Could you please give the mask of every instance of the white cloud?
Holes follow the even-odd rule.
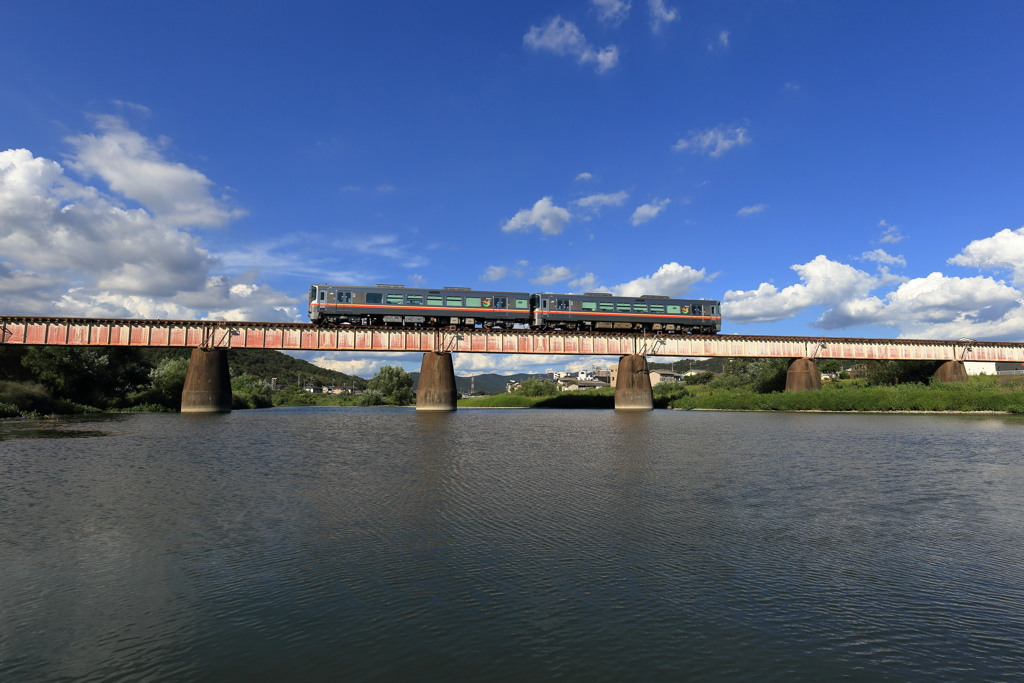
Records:
[[[567,285],[571,292],[580,293],[595,291],[599,291],[596,276],[592,273],[589,272],[579,278],[568,282]]]
[[[836,329],[858,324],[874,324],[897,328],[902,336],[937,338],[981,338],[1011,334],[1018,335],[1024,330],[1024,318],[1020,309],[1021,292],[987,277],[957,278],[935,272],[924,278],[916,278],[905,282],[883,299],[874,296],[843,301],[824,314],[813,326],[824,329]]]
[[[679,11],[675,8],[666,7],[664,0],[648,0],[648,5],[650,12],[651,29],[655,33],[659,33],[661,28],[662,23],[675,21],[679,19]]]
[[[599,20],[606,23],[617,27],[627,18],[632,5],[630,0],[591,0],[592,5],[597,9]]]
[[[114,192],[142,205],[165,225],[172,227],[185,226],[221,226],[232,220],[245,215],[246,211],[228,206],[223,200],[214,198],[210,191],[213,184],[204,174],[183,164],[167,161],[160,152],[171,142],[164,137],[155,143],[129,128],[121,117],[104,115],[96,117],[96,128],[101,132],[67,137],[65,141],[74,146],[75,152],[68,156],[68,166],[77,171],[86,179],[98,175]]]
[[[595,63],[597,72],[602,73],[614,67],[618,60],[618,51],[616,45],[610,45],[604,48],[596,49],[588,43],[583,34],[574,23],[563,20],[559,15],[549,21],[544,27],[532,26],[523,38],[525,44],[532,49],[549,51],[558,55],[569,55],[575,57],[579,64]]]
[[[886,265],[897,265],[902,267],[906,266],[906,261],[902,255],[890,255],[882,249],[877,249],[872,251],[863,253],[861,258]]]
[[[379,234],[353,238],[333,243],[335,248],[353,250],[360,253],[398,260],[404,267],[413,268],[418,268],[429,264],[429,260],[421,254],[414,253],[411,246],[399,244],[397,236],[393,235]]]
[[[681,265],[675,262],[662,265],[652,276],[641,277],[626,283],[611,287],[610,291],[619,296],[638,297],[647,294],[663,295],[673,297],[681,297],[686,295],[691,287],[698,282],[706,279],[706,270],[702,269],[698,271],[686,265]]]
[[[153,214],[142,208],[125,208],[121,202],[91,186],[70,179],[59,164],[23,149],[0,152],[0,285],[6,313],[38,314],[46,309],[70,316],[208,318],[292,320],[298,316],[297,300],[253,281],[253,275],[244,273],[234,277],[212,273],[223,266],[220,259],[203,248],[199,239],[176,227],[181,216],[173,209]],[[174,207],[185,204],[172,191],[179,186],[187,200],[194,197],[193,187],[170,184],[164,191],[165,206]],[[131,139],[138,134],[122,130],[122,134]]]
[[[527,231],[533,226],[539,227],[544,234],[555,235],[561,233],[565,225],[572,217],[567,209],[554,205],[551,197],[544,197],[535,203],[531,209],[523,209],[519,211],[501,227],[504,232]]]
[[[383,184],[384,185],[379,185],[375,188],[377,192],[384,193],[394,192],[397,188],[391,185]]]
[[[990,237],[970,242],[959,254],[948,260],[949,264],[986,269],[1011,271],[1014,281],[1019,286],[1024,285],[1024,226],[1015,231],[1004,229]]]
[[[801,86],[798,82],[794,81],[790,81],[784,84],[784,89],[786,90],[795,92],[800,90]]]
[[[411,274],[407,279],[411,286],[416,287],[425,287],[427,283],[426,279],[422,276],[418,274]]]
[[[575,274],[567,267],[562,267],[542,266],[539,276],[529,281],[534,284],[547,286],[574,277]]]
[[[723,315],[731,321],[740,323],[777,321],[797,314],[811,306],[829,306],[841,301],[863,297],[868,292],[881,284],[883,280],[845,264],[829,260],[824,255],[820,255],[806,264],[790,266],[799,275],[802,283],[789,286],[780,291],[771,283],[763,283],[755,290],[744,291],[730,290],[725,293],[723,305]]]
[[[898,226],[888,224],[884,219],[879,222],[878,226],[885,228],[879,241],[883,243],[897,243],[906,237],[899,232]]]
[[[659,215],[667,206],[671,201],[668,199],[660,200],[656,199],[650,203],[639,206],[633,213],[630,220],[634,227],[647,222]]]
[[[594,177],[590,172],[582,172],[576,176],[575,180],[590,180]]]
[[[112,103],[121,108],[128,108],[144,114],[150,114],[150,109],[143,105],[127,101],[117,100],[113,100]]]
[[[729,35],[730,35],[728,30],[722,30],[719,35],[719,43],[724,47],[729,47]]]
[[[715,128],[697,132],[691,132],[689,138],[680,139],[672,148],[676,151],[688,149],[696,153],[706,153],[713,157],[719,157],[731,148],[746,145],[751,141],[747,135],[747,131],[744,127],[729,128],[719,126]]]
[[[481,280],[488,281],[496,281],[505,277],[508,273],[508,268],[504,266],[493,266],[489,266],[480,277]]]
[[[582,208],[598,213],[601,207],[608,206],[622,206],[625,201],[630,195],[624,190],[610,194],[595,194],[580,199],[573,202]]]
[[[769,207],[767,204],[758,204],[756,205],[744,207],[737,211],[737,216],[746,216],[762,212]]]

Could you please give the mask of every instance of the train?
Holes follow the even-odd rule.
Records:
[[[313,284],[309,292],[309,319],[316,325],[396,326],[434,328],[491,328],[610,332],[626,330],[678,334],[718,334],[721,329],[721,305],[718,300],[680,299],[648,294],[638,297],[620,297],[608,292],[592,292],[580,294],[537,293],[478,290],[462,287],[444,287],[439,289],[409,288],[402,285],[379,284],[372,286]]]

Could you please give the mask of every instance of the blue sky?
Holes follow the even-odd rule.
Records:
[[[933,338],[1024,339],[1024,217],[1021,116],[1024,106],[1024,6],[1017,2],[685,2],[670,0],[547,0],[510,3],[252,3],[110,3],[0,2],[0,302],[5,313],[279,320],[304,319],[303,297],[311,282],[491,287],[513,290],[651,292],[724,300],[727,333]],[[531,370],[564,365],[566,359],[462,354],[459,372]],[[389,359],[414,370],[417,358],[338,355],[320,362],[365,375]]]

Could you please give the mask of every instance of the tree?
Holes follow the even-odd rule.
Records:
[[[391,405],[410,405],[413,401],[412,378],[405,370],[397,366],[382,366],[368,384],[367,390],[379,393],[383,401]]]
[[[546,382],[535,378],[531,378],[521,382],[518,394],[529,397],[555,396],[559,393],[558,386],[553,382]]]

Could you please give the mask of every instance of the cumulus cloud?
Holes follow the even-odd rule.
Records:
[[[567,209],[555,205],[550,197],[544,197],[535,203],[531,209],[523,209],[519,211],[501,227],[504,232],[527,231],[534,226],[539,227],[543,234],[556,235],[561,233],[565,225],[572,217]]]
[[[862,297],[881,283],[879,279],[851,266],[827,259],[824,255],[819,255],[809,263],[791,266],[803,282],[788,286],[780,291],[772,283],[762,283],[757,289],[746,291],[730,290],[725,293],[723,305],[723,315],[732,321],[740,323],[777,321],[797,314],[811,306],[832,305],[840,301]]]
[[[660,32],[663,23],[667,23],[675,21],[679,19],[679,11],[675,8],[666,7],[664,0],[648,0],[648,5],[650,13],[650,23],[652,31],[656,34]]]
[[[724,126],[719,126],[715,128],[695,132],[691,131],[688,138],[679,139],[673,148],[676,152],[687,149],[695,153],[704,153],[717,158],[730,149],[748,144],[751,141],[747,134],[747,130],[742,127],[728,128]]]
[[[617,27],[627,18],[632,5],[631,0],[591,0],[592,4],[597,11],[598,19],[607,24]]]
[[[258,283],[250,272],[233,277],[212,272],[222,266],[221,260],[204,248],[198,238],[179,228],[186,216],[200,216],[209,225],[238,214],[199,201],[194,180],[203,188],[210,183],[152,155],[153,146],[136,133],[121,127],[116,134],[136,151],[98,153],[94,148],[106,145],[105,135],[70,138],[79,142],[77,163],[132,193],[136,202],[144,198],[157,208],[127,208],[121,200],[69,178],[60,164],[23,149],[0,151],[0,288],[7,313],[36,314],[49,311],[71,316],[201,318],[292,320],[298,316],[297,300]],[[136,157],[147,161],[138,168],[148,179],[124,180],[116,163],[104,167],[103,159],[127,160],[126,169]],[[169,171],[170,184],[150,198],[146,185],[165,171]]]
[[[884,230],[879,240],[881,243],[897,243],[906,237],[899,232],[898,226],[888,224],[884,219],[879,222],[878,226],[884,228]]]
[[[508,272],[508,268],[504,266],[492,266],[494,265],[488,267],[480,277],[481,280],[488,281],[496,281],[505,277]]]
[[[660,200],[656,199],[650,203],[639,206],[633,213],[630,220],[633,226],[637,226],[653,219],[659,215],[667,206],[671,201],[668,199]]]
[[[598,213],[603,206],[622,206],[625,201],[630,195],[624,190],[610,194],[595,194],[577,200],[573,203],[582,208]]]
[[[589,180],[593,178],[592,174],[588,172],[582,172],[576,176],[575,180]]]
[[[571,292],[582,293],[592,291],[599,291],[596,275],[589,272],[577,279],[572,280],[566,284]]]
[[[562,267],[542,266],[540,274],[529,281],[534,284],[547,286],[576,276],[568,267]]]
[[[663,295],[673,297],[682,297],[686,295],[694,284],[706,279],[706,270],[702,269],[698,271],[686,265],[681,265],[675,262],[662,265],[652,276],[641,277],[623,284],[611,287],[610,291],[619,296],[632,297],[638,297],[647,294]]]
[[[1019,286],[1024,285],[1024,226],[1014,231],[1007,229],[1002,230],[990,237],[973,241],[964,248],[961,253],[947,260],[950,264],[987,269],[1008,271],[1012,273],[1014,282]]]
[[[889,265],[906,266],[906,261],[902,255],[890,255],[882,249],[862,253],[862,259],[870,260],[885,265]]]
[[[746,216],[762,212],[769,207],[767,204],[756,204],[758,205],[748,206],[744,207],[737,211],[737,216]]]
[[[95,123],[99,133],[70,136],[64,139],[76,149],[67,156],[67,165],[87,179],[98,176],[109,186],[110,190],[145,207],[165,225],[172,227],[183,226],[218,227],[245,214],[243,210],[231,207],[222,199],[217,199],[211,194],[212,182],[202,173],[183,164],[166,160],[161,152],[171,142],[164,137],[154,142],[128,127],[124,120],[116,116],[105,115],[96,117]]]
[[[597,72],[602,73],[614,67],[618,60],[618,51],[615,45],[597,49],[589,44],[583,34],[574,23],[563,20],[560,16],[555,16],[544,27],[532,26],[524,36],[524,44],[534,50],[551,52],[558,55],[574,57],[579,64],[595,63]]]

